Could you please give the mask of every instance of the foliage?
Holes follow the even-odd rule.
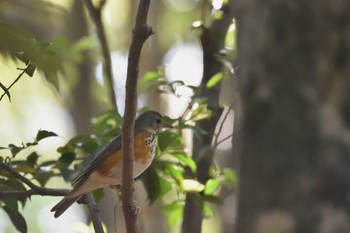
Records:
[[[193,98],[188,108],[179,119],[167,119],[174,125],[174,129],[163,131],[158,134],[157,152],[154,161],[149,169],[140,176],[147,191],[149,200],[151,204],[171,192],[180,193],[172,201],[164,206],[164,210],[169,214],[169,227],[173,226],[177,221],[181,219],[184,200],[186,192],[195,193],[204,192],[203,198],[197,194],[198,201],[209,218],[213,212],[209,204],[221,204],[218,195],[223,186],[233,189],[237,180],[233,170],[219,168],[217,165],[212,167],[211,178],[207,183],[202,184],[196,180],[197,165],[184,147],[184,141],[181,131],[188,128],[200,139],[205,132],[195,126],[196,122],[211,116],[204,100]],[[48,137],[57,136],[54,132],[39,130],[33,141],[17,145],[11,144],[0,149],[10,151],[11,157],[1,157],[1,162],[9,164],[13,169],[37,182],[44,187],[48,180],[55,176],[62,176],[65,181],[72,181],[91,160],[96,153],[121,131],[122,118],[116,110],[106,112],[93,119],[93,128],[91,134],[75,136],[56,150],[60,155],[57,160],[51,160],[39,161],[40,155],[34,151],[30,152],[29,148],[34,147],[42,140]],[[26,232],[25,228],[20,228],[26,220],[19,212],[19,203],[23,206],[28,202],[28,197],[17,199],[1,200],[1,206],[13,222],[20,232]],[[8,172],[0,170],[0,183],[2,191],[17,190],[27,190],[26,186],[20,181],[16,179]],[[176,89],[185,84],[174,85],[174,82],[169,83],[160,74],[157,79],[149,79],[148,82],[157,82],[163,85],[158,87],[160,91],[176,95]],[[186,87],[196,91],[194,87]],[[144,85],[154,85],[148,83]]]
[[[212,113],[207,104],[207,100],[197,97],[197,87],[186,84],[182,81],[169,82],[164,71],[160,70],[148,73],[140,80],[138,89],[140,94],[157,89],[160,93],[189,99],[188,107],[178,119],[167,119],[168,123],[173,123],[174,129],[159,132],[155,159],[151,166],[137,179],[141,179],[147,192],[150,205],[156,201],[164,201],[163,209],[168,215],[168,225],[171,229],[182,217],[187,193],[191,193],[201,207],[206,218],[214,214],[213,206],[222,204],[219,194],[225,188],[234,190],[237,183],[237,176],[233,170],[219,167],[215,162],[210,169],[210,179],[204,183],[199,182],[197,176],[197,162],[193,158],[184,144],[183,130],[190,130],[194,136],[201,140],[206,133],[195,124],[211,117]],[[44,188],[50,178],[58,176],[63,178],[67,182],[71,182],[87,165],[96,154],[100,150],[114,137],[121,132],[122,118],[116,110],[109,110],[92,119],[92,132],[87,135],[78,135],[72,138],[68,142],[57,149],[59,155],[57,159],[46,160],[35,151],[35,147],[42,140],[48,137],[56,137],[56,133],[45,130],[39,130],[32,142],[23,143],[19,145],[10,144],[6,147],[0,147],[0,163],[10,167],[19,174]],[[63,72],[63,65],[61,61],[79,63],[82,59],[82,52],[90,48],[93,44],[92,40],[84,38],[72,44],[66,37],[57,37],[50,43],[28,36],[20,34],[4,23],[0,22],[0,32],[4,32],[3,37],[7,40],[15,39],[15,45],[7,52],[13,59],[22,61],[27,66],[21,71],[32,77],[36,69],[40,69],[49,77],[55,76],[59,70]],[[223,79],[229,77],[234,71],[232,60],[236,55],[234,21],[228,30],[225,40],[226,48],[217,53],[217,59],[224,65],[222,71],[215,74],[205,85],[208,89],[220,84]],[[20,207],[24,207],[30,199],[30,195],[19,198],[0,198],[0,206],[9,217],[19,232],[27,232],[26,219],[21,215]],[[28,184],[19,179],[5,169],[0,169],[0,194],[12,191],[24,192],[31,189]],[[6,96],[11,100],[10,88],[0,82],[0,87]],[[204,30],[204,23],[196,23],[193,28]],[[100,189],[93,193],[98,200],[103,195]],[[223,17],[219,11],[215,11],[215,18]],[[9,49],[3,47],[0,40],[0,52]],[[58,86],[57,80],[49,78],[48,80]],[[2,151],[7,151],[11,156],[6,156]]]

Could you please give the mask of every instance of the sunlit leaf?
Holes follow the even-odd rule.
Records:
[[[216,73],[213,77],[212,76],[209,80],[206,85],[207,88],[211,88],[218,84],[224,77],[223,73],[222,72],[218,72],[220,73]]]
[[[120,132],[120,128],[123,120],[119,113],[115,110],[111,110],[104,113],[98,116],[93,119],[93,132],[91,132],[95,135],[98,135],[99,138],[102,137],[106,138],[108,140],[115,136]]]
[[[185,117],[189,120],[196,121],[197,121],[211,117],[212,113],[207,107],[207,104],[205,103],[195,103],[190,111],[188,116]]]
[[[161,151],[165,151],[169,146],[174,147],[181,147],[182,145],[182,139],[180,134],[167,130],[159,133],[158,132],[157,142],[158,146]]]
[[[192,193],[190,192],[200,192],[204,190],[205,188],[205,186],[203,184],[196,180],[192,179],[184,179],[183,181],[183,185],[184,191]]]
[[[165,211],[168,213],[168,226],[169,228],[173,228],[182,218],[183,215],[184,203],[179,201],[176,201],[172,203],[164,206],[163,209]]]
[[[223,179],[223,184],[229,188],[233,189],[237,187],[237,175],[235,171],[231,169],[227,168],[225,168],[223,172],[224,180]]]
[[[212,207],[206,204],[204,204],[203,209],[203,213],[205,218],[209,218],[213,216],[214,215],[214,211]]]
[[[235,50],[235,52],[237,47],[236,34],[236,25],[234,20],[229,27],[226,35],[225,42],[225,47],[228,49]]]
[[[184,165],[189,167],[193,173],[196,173],[197,167],[196,163],[194,162],[192,158],[182,153],[178,152],[172,152],[171,155],[175,157],[178,161]]]
[[[219,188],[221,183],[220,180],[213,178],[214,179],[210,179],[206,182],[204,192],[205,195],[211,195]]]
[[[184,170],[180,167],[176,165],[168,163],[168,164],[165,165],[165,171],[169,174],[176,180],[178,184],[182,184],[183,178],[183,174]]]
[[[55,133],[50,131],[44,130],[39,130],[36,136],[36,139],[34,139],[38,142],[43,139],[47,138],[48,137],[59,136]]]

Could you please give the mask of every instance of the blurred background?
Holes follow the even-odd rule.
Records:
[[[9,145],[32,141],[38,130],[42,129],[55,132],[59,137],[47,138],[35,147],[41,161],[56,159],[60,156],[56,149],[64,145],[74,136],[91,133],[92,127],[92,119],[102,113],[114,108],[109,81],[105,74],[103,55],[96,26],[82,0],[1,0],[0,5],[0,81],[6,88],[11,84],[26,66],[26,59],[20,55],[31,56],[28,60],[34,60],[37,67],[32,77],[25,75],[10,89],[11,101],[6,95],[0,103],[0,146],[5,147]],[[183,81],[185,86],[200,86],[203,73],[203,52],[200,39],[201,27],[210,25],[213,21],[221,17],[221,8],[226,1],[173,0],[151,1],[148,23],[152,26],[156,33],[147,40],[143,48],[140,66],[140,79],[151,72],[163,72],[168,82]],[[113,75],[113,83],[118,111],[122,116],[124,110],[125,84],[128,50],[131,42],[131,33],[138,1],[109,0],[105,2],[101,12],[101,16],[110,52]],[[75,205],[59,218],[55,220],[50,210],[60,197],[34,196],[20,210],[27,222],[29,232],[92,232],[91,225],[87,225],[86,213],[81,205]],[[235,167],[231,139],[226,137],[233,132],[233,110],[234,99],[232,93],[235,88],[234,78],[221,79],[220,104],[223,108],[223,113],[218,124],[221,128],[217,140],[227,139],[217,145],[215,161],[225,167]],[[139,219],[142,232],[180,232],[181,220],[169,227],[168,214],[163,210],[164,203],[180,194],[170,193],[150,205],[142,183],[136,182],[138,204],[141,208]],[[193,94],[190,89],[179,89],[180,95],[161,94],[157,88],[140,88],[139,107],[147,106],[173,118],[179,118],[188,107]],[[224,190],[220,193],[223,204],[215,205],[212,215],[204,220],[203,232],[226,232],[234,226],[236,195],[232,191]],[[99,203],[103,220],[110,232],[116,224],[118,232],[125,232],[120,201],[107,191],[105,196]],[[5,212],[0,211],[0,232],[17,232]],[[60,177],[54,177],[49,180],[45,187],[56,188],[69,188],[71,184],[66,182]],[[186,146],[191,150],[191,132],[187,130],[184,136]],[[232,41],[226,44],[228,50],[232,50],[234,46]],[[10,152],[2,150],[1,156],[8,156]],[[229,33],[236,29],[232,23]],[[93,1],[94,5],[98,7],[99,1]]]

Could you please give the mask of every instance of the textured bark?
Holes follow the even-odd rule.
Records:
[[[123,186],[122,193],[122,200],[124,217],[127,233],[134,233],[141,232],[137,222],[137,217],[138,213],[136,204],[134,200],[134,189],[133,169],[134,151],[133,144],[134,146],[133,135],[137,106],[137,87],[139,71],[139,66],[141,50],[146,40],[154,33],[152,28],[147,23],[147,18],[150,4],[150,0],[140,0],[136,16],[135,25],[132,32],[132,40],[129,51],[127,72],[126,89],[125,109],[123,126],[122,129],[122,146],[123,154],[122,177],[122,182]]]
[[[206,85],[210,78],[222,70],[222,63],[218,60],[217,55],[220,50],[224,48],[224,40],[228,27],[232,21],[230,9],[227,5],[224,9],[224,17],[220,20],[214,21],[212,25],[208,28],[205,28],[201,37],[201,42],[203,50],[203,74],[202,83],[199,89],[198,95],[201,97],[206,98],[208,102],[208,107],[213,113],[212,117],[199,122],[197,126],[204,130],[206,133],[200,141],[198,138],[194,137],[193,153],[193,158],[197,164],[197,177],[199,182],[205,184],[209,178],[209,169],[213,162],[214,152],[213,148],[211,146],[216,125],[221,115],[223,108],[219,105],[220,85],[216,85],[215,87],[208,89]],[[195,199],[193,195],[188,193],[186,199],[184,211],[184,215],[182,225],[182,233],[200,233],[202,229],[203,213],[202,208]]]
[[[96,114],[97,110],[96,103],[93,101],[91,93],[91,81],[93,78],[93,66],[91,56],[88,51],[83,52],[84,59],[77,67],[78,82],[72,91],[72,103],[71,112],[75,126],[75,128],[78,134],[89,134],[91,127],[91,118]],[[67,21],[69,21],[67,28],[67,34],[70,39],[74,42],[79,40],[84,37],[88,35],[88,29],[86,19],[84,13],[83,0],[78,0],[73,2],[72,8],[69,15],[67,15]]]
[[[345,0],[331,1],[266,1],[262,3],[256,0],[237,1],[238,24],[238,45],[240,57],[240,82],[242,90],[242,122],[240,134],[240,177],[237,233],[292,232],[304,233],[314,232],[348,232],[350,228],[350,156],[349,99],[350,81],[350,16],[348,12],[350,2]]]

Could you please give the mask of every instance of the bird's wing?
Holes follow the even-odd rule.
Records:
[[[121,149],[121,142],[122,144],[121,138],[121,134],[119,134],[119,135],[112,139],[108,145],[101,150],[89,164],[87,168],[73,181],[73,185],[77,187],[84,183],[89,176],[96,170],[98,169],[98,168],[112,153],[117,151]]]

